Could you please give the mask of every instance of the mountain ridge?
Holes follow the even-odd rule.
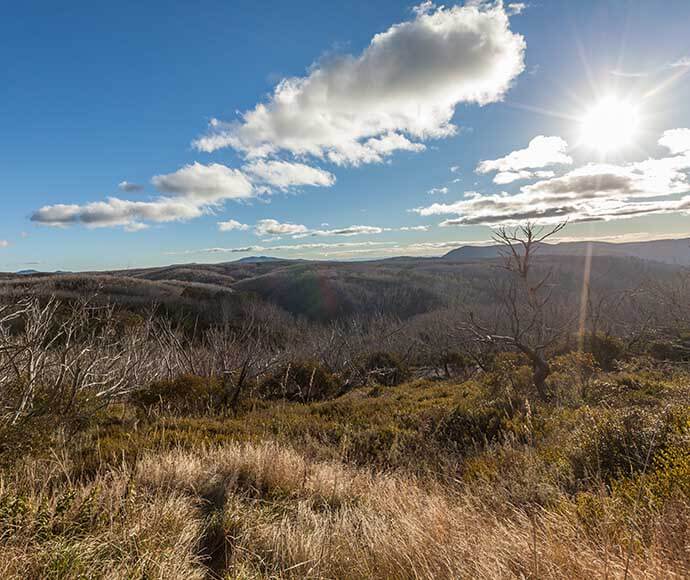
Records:
[[[607,256],[630,257],[684,266],[690,265],[690,238],[680,238],[630,242],[584,241],[570,241],[551,243],[542,243],[538,245],[538,254],[544,256],[564,255],[577,256],[585,256],[589,252],[595,256]],[[469,261],[487,259],[495,259],[501,256],[502,245],[497,244],[485,246],[476,246],[466,245],[452,250],[443,255],[441,259],[455,261]]]

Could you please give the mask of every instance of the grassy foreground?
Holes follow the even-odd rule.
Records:
[[[188,376],[162,390],[157,404],[131,402],[107,408],[91,422],[50,436],[4,471],[0,483],[0,577],[5,578],[619,578],[686,578],[690,569],[690,424],[688,375],[682,370],[643,368],[579,376],[571,366],[561,377],[576,390],[562,391],[552,404],[529,404],[521,391],[528,383],[529,371],[511,361],[509,367],[464,381],[411,381],[395,387],[364,387],[332,400],[306,404],[249,399],[233,417],[197,407],[208,380]]]

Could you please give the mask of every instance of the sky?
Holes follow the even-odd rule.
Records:
[[[331,3],[318,1],[274,2],[214,0],[150,2],[42,2],[29,0],[5,5],[0,30],[0,270],[96,270],[195,262],[221,262],[254,255],[317,259],[365,259],[401,255],[438,256],[460,245],[488,242],[494,228],[532,221],[543,226],[568,221],[560,239],[636,240],[690,236],[690,3],[685,0],[540,0],[521,2],[410,3],[386,0]]]

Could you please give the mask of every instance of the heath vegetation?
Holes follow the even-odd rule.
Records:
[[[499,233],[506,257],[481,266],[491,277],[437,280],[445,289],[457,283],[455,301],[422,300],[439,290],[427,285],[424,295],[410,289],[424,273],[409,272],[410,281],[354,313],[338,298],[329,318],[295,311],[253,293],[212,290],[209,282],[185,287],[169,301],[157,293],[131,301],[119,299],[96,278],[43,278],[4,288],[0,327],[0,578],[685,578],[690,570],[690,321],[687,271],[676,268],[671,276],[650,278],[630,273],[604,285],[594,264],[591,278],[576,284],[569,269],[532,254],[550,233],[528,227]],[[273,263],[247,282],[278,275],[285,281],[310,275],[300,263],[290,276]],[[349,297],[371,292],[368,281],[350,281]],[[396,313],[385,306],[389,301],[416,306]]]

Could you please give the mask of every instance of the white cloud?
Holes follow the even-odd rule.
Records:
[[[690,213],[690,195],[681,196],[690,192],[690,150],[686,150],[686,134],[680,130],[666,132],[659,142],[673,152],[684,152],[679,155],[618,165],[610,164],[589,164],[571,171],[559,177],[550,177],[522,187],[515,196],[504,193],[481,194],[473,192],[466,193],[463,200],[446,204],[437,203],[412,210],[422,215],[457,215],[444,221],[441,225],[483,225],[514,224],[529,220],[545,223],[564,221],[595,221],[619,219],[645,215],[673,213]]]
[[[334,163],[351,165],[378,162],[398,150],[421,151],[425,147],[420,141],[454,135],[457,129],[451,122],[458,103],[486,104],[502,99],[515,77],[523,71],[525,43],[522,36],[511,31],[508,16],[502,4],[472,3],[465,6],[438,7],[426,2],[417,8],[414,19],[395,25],[375,36],[361,55],[332,57],[316,63],[305,77],[283,79],[277,86],[269,100],[242,114],[240,121],[227,123],[214,120],[209,133],[194,142],[199,150],[208,152],[230,146],[250,158],[261,158],[279,153],[326,158]]]
[[[243,113],[238,122],[225,123],[212,119],[209,133],[194,142],[197,149],[208,152],[231,146],[248,160],[242,171],[216,163],[187,165],[172,173],[153,176],[152,183],[162,195],[146,201],[132,201],[113,196],[97,202],[46,205],[34,212],[30,219],[38,223],[57,227],[81,224],[90,228],[119,226],[134,232],[150,224],[192,219],[214,211],[228,200],[243,200],[260,196],[273,188],[284,190],[305,185],[331,186],[336,178],[327,171],[301,163],[275,159],[276,154],[318,158],[342,165],[382,162],[397,151],[423,152],[427,140],[447,137],[458,133],[452,121],[458,103],[483,105],[501,100],[524,67],[525,42],[522,36],[511,31],[508,15],[502,3],[472,2],[464,6],[438,7],[426,1],[414,10],[415,17],[374,36],[366,49],[358,56],[343,55],[325,58],[313,65],[306,76],[282,79],[268,100]],[[118,187],[125,192],[141,191],[140,185],[122,180]]]
[[[437,6],[430,0],[425,0],[419,4],[413,7],[412,10],[416,15],[423,15],[428,13],[434,10]]]
[[[274,219],[263,219],[256,223],[254,231],[256,235],[262,237],[266,236],[287,235],[291,235],[307,233],[309,231],[307,227],[301,224],[281,223]]]
[[[167,252],[168,255],[185,255],[207,253],[215,254],[230,253],[241,253],[283,251],[292,252],[290,251],[320,250],[336,248],[352,248],[374,246],[383,246],[392,244],[394,242],[379,242],[366,241],[362,242],[346,242],[324,243],[312,243],[281,245],[268,246],[260,245],[252,245],[241,247],[233,247],[229,248],[221,247],[206,248],[194,250],[188,250],[180,252]]]
[[[254,230],[257,235],[262,237],[269,235],[288,235],[294,238],[343,236],[345,237],[361,235],[376,235],[392,229],[384,228],[376,226],[358,225],[354,225],[340,228],[324,229],[311,229],[302,224],[282,223],[274,219],[265,219],[257,222]]]
[[[146,222],[162,223],[187,220],[200,217],[226,200],[231,199],[239,200],[249,198],[260,194],[241,171],[218,164],[203,165],[195,163],[186,166],[173,173],[155,176],[151,181],[159,190],[173,195],[157,197],[149,201],[136,201],[126,200],[116,197],[108,197],[105,201],[89,202],[83,205],[73,204],[58,204],[44,206],[32,214],[31,220],[42,225],[58,227],[80,224],[90,228],[123,226],[127,231],[136,231],[146,228]]]
[[[128,192],[129,193],[142,191],[144,189],[142,185],[125,181],[123,181],[118,184],[118,189],[124,192]]]
[[[690,129],[686,128],[679,128],[677,129],[667,130],[659,140],[658,143],[669,150],[673,154],[678,154],[690,152]]]
[[[451,166],[450,169],[451,173],[455,173],[459,172],[460,168],[460,166],[456,166],[458,165],[454,166]]]
[[[429,230],[429,226],[422,225],[420,226],[404,226],[399,228],[399,231],[427,231]]]
[[[519,171],[503,171],[496,174],[493,179],[493,182],[497,184],[505,184],[513,182],[519,180],[523,180],[530,179],[533,175],[531,171],[525,170]]]
[[[354,142],[350,144],[344,144],[339,150],[333,150],[328,153],[328,159],[332,162],[338,165],[349,165],[358,166],[362,164],[375,163],[379,163],[383,161],[385,157],[397,150],[402,150],[418,152],[426,149],[426,146],[420,143],[414,143],[402,135],[394,133],[390,133],[380,138],[370,138],[364,144]]]
[[[477,173],[484,174],[496,171],[499,172],[493,181],[498,184],[507,183],[520,179],[528,179],[534,176],[532,172],[527,170],[535,169],[562,164],[572,164],[573,160],[567,153],[567,142],[561,138],[554,136],[550,137],[539,135],[531,140],[527,148],[514,151],[504,157],[498,159],[481,161],[476,169]]]
[[[313,236],[325,237],[334,236],[344,236],[369,235],[374,235],[382,233],[387,230],[383,228],[375,226],[354,225],[348,227],[325,230],[308,230],[292,237],[299,238]]]
[[[427,191],[427,194],[431,195],[440,194],[444,195],[448,193],[448,187],[443,186],[445,187],[439,187],[433,188]]]
[[[492,181],[497,184],[506,184],[520,180],[526,180],[536,178],[543,179],[555,176],[554,171],[535,171],[522,170],[518,171],[510,171],[500,172],[495,175]]]
[[[185,198],[196,203],[207,204],[214,204],[230,199],[244,199],[252,197],[256,194],[249,179],[241,171],[216,163],[205,165],[196,162],[191,165],[187,165],[173,173],[154,176],[151,181],[159,191],[174,194]]]
[[[334,175],[326,171],[300,163],[292,163],[284,161],[273,161],[257,160],[246,165],[242,168],[252,181],[272,186],[284,191],[292,187],[307,186],[319,186],[328,187],[333,185],[336,180]]]
[[[10,244],[9,241],[5,240],[0,240],[0,248],[5,248],[9,247]]]
[[[141,229],[142,221],[161,222],[179,221],[198,217],[203,214],[203,209],[187,200],[162,197],[150,202],[123,200],[115,197],[111,197],[104,201],[87,203],[83,205],[69,204],[60,204],[44,206],[32,214],[31,220],[42,225],[62,227],[77,224],[81,224],[90,228],[121,226],[125,227],[130,231]]]
[[[132,233],[145,230],[149,228],[148,224],[140,222],[131,222],[123,226],[125,231]]]
[[[509,3],[507,7],[508,7],[508,13],[511,15],[516,15],[520,14],[525,10],[527,6],[525,3],[519,2],[517,3]]]
[[[337,236],[348,237],[363,235],[378,235],[385,232],[398,231],[427,231],[429,227],[424,225],[416,226],[404,226],[397,228],[392,228],[364,225],[353,225],[339,228],[323,229],[312,229],[302,224],[282,223],[274,219],[266,219],[258,221],[254,228],[255,235],[262,237],[269,236],[290,236],[294,239],[300,239],[310,237],[333,237]],[[264,242],[271,241],[264,238]]]
[[[244,231],[248,230],[250,226],[242,223],[233,219],[228,219],[230,220],[218,222],[218,230],[224,232],[237,230]]]

